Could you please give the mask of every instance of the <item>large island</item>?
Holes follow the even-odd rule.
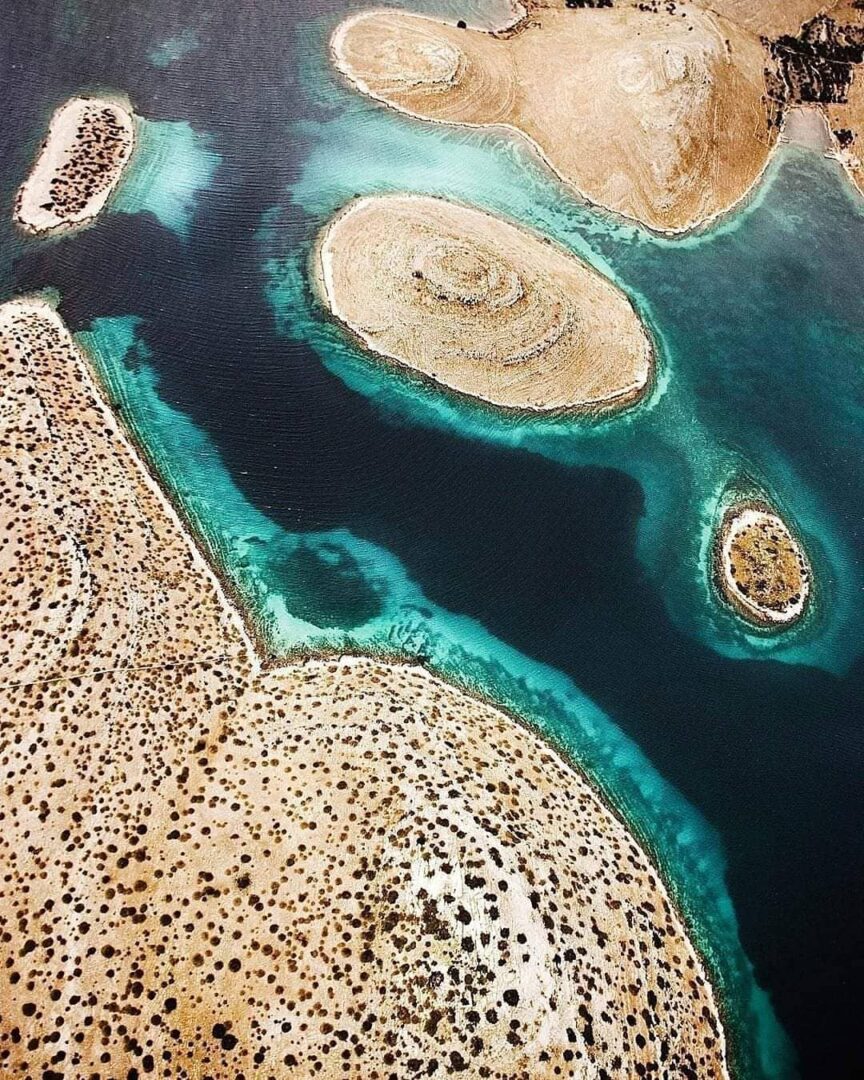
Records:
[[[316,255],[315,276],[326,307],[370,349],[453,390],[503,408],[542,411],[606,412],[624,407],[644,395],[651,383],[654,350],[638,316],[623,292],[576,256],[513,224],[483,212],[440,199],[413,195],[390,195],[355,200],[331,221],[321,236]]]
[[[655,868],[633,836],[587,782],[532,731],[413,665],[336,657],[268,668],[237,611],[112,415],[56,311],[36,297],[0,307],[0,491],[7,516],[0,540],[0,617],[4,641],[0,743],[4,797],[0,833],[0,959],[0,1071],[4,1076],[243,1077],[516,1077],[727,1076],[725,1037],[705,970]]]

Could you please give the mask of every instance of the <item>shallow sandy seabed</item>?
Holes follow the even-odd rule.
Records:
[[[7,517],[0,544],[0,608],[5,642],[0,731],[4,799],[0,819],[0,911],[4,925],[0,1003],[0,1072],[9,1077],[143,1076],[402,1077],[421,1075],[618,1077],[644,1064],[648,1075],[726,1076],[724,1039],[706,975],[654,870],[624,826],[536,734],[415,667],[367,659],[318,660],[265,671],[232,606],[107,410],[62,322],[44,302],[29,300],[0,307],[2,497]]]
[[[652,368],[652,345],[634,309],[619,288],[571,254],[510,223],[480,211],[431,197],[396,195],[356,199],[327,226],[319,242],[315,271],[325,305],[371,349],[462,393],[510,409],[607,411],[631,403],[648,389]]]
[[[131,112],[115,101],[99,98],[80,97],[70,99],[53,114],[49,130],[33,169],[16,196],[15,221],[27,231],[34,233],[60,232],[88,223],[98,216],[120,179],[134,149],[135,131]]]
[[[334,32],[332,50],[336,66],[362,91],[414,117],[442,122],[475,125],[505,125],[527,136],[558,175],[590,201],[637,220],[660,232],[679,232],[701,225],[731,208],[747,194],[764,169],[776,140],[773,108],[765,92],[766,54],[757,36],[693,5],[659,6],[655,11],[618,3],[613,8],[573,9],[535,7],[512,30],[491,34],[397,11],[373,11],[349,17]]]
[[[801,545],[778,514],[767,504],[745,499],[727,508],[720,523],[715,554],[715,575],[722,594],[743,618],[759,627],[779,629],[798,621],[807,609],[811,587],[811,568]]]

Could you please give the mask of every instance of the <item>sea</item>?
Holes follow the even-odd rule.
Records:
[[[837,162],[803,146],[781,145],[751,198],[705,231],[666,239],[586,203],[556,180],[528,144],[506,131],[423,125],[358,95],[328,61],[328,40],[339,20],[364,6],[354,0],[5,0],[0,7],[0,300],[35,291],[49,295],[89,356],[104,389],[274,659],[321,652],[369,652],[415,660],[540,728],[584,773],[649,848],[710,971],[724,1015],[734,1076],[743,1080],[835,1079],[864,1076],[860,1015],[864,961],[864,203]],[[489,210],[549,237],[610,277],[632,298],[653,337],[659,362],[654,390],[639,406],[607,420],[498,414],[373,359],[326,317],[308,284],[315,235],[351,197],[386,191],[428,192]],[[136,157],[98,223],[60,238],[27,238],[11,226],[12,204],[58,104],[82,92],[126,98],[139,118]],[[767,496],[802,537],[814,568],[814,603],[800,626],[773,637],[748,630],[715,595],[709,564],[712,532],[731,493],[744,490]],[[389,5],[491,27],[508,18],[505,0],[391,0]]]

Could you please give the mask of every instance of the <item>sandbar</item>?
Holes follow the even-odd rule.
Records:
[[[351,16],[340,24],[330,41],[334,64],[360,91],[418,119],[475,126],[503,125],[527,138],[556,173],[586,199],[663,233],[678,233],[705,224],[743,199],[761,175],[777,139],[777,110],[765,91],[766,54],[757,36],[715,14],[691,5],[616,4],[612,7],[570,9],[527,3],[525,15],[511,26],[494,33],[459,27],[436,19],[397,11],[373,11]]]
[[[363,1078],[464,1074],[491,1078],[650,1075],[727,1077],[725,1040],[711,986],[671,899],[645,852],[592,786],[533,731],[416,666],[370,658],[311,659],[280,668],[267,663],[223,588],[110,412],[83,356],[50,306],[29,297],[0,307],[0,490],[7,516],[0,540],[0,614],[14,635],[0,671],[0,907],[3,992],[0,996],[0,1071],[5,1075]]]
[[[119,181],[134,149],[135,131],[132,113],[117,102],[101,98],[77,97],[69,100],[55,111],[50,123],[48,133],[32,170],[17,194],[14,215],[15,222],[26,231],[34,234],[62,232],[92,221],[99,215]]]
[[[801,544],[775,510],[765,503],[757,500],[742,500],[726,509],[720,525],[714,551],[715,579],[722,594],[731,606],[747,621],[762,628],[781,629],[796,623],[806,611],[811,593],[811,569]]]
[[[582,260],[518,226],[488,213],[433,197],[410,195],[387,195],[355,199],[325,227],[316,251],[315,273],[322,298],[331,313],[376,354],[395,361],[455,391],[506,409],[599,412],[622,408],[640,398],[651,385],[653,359],[652,344],[636,312],[624,293]]]

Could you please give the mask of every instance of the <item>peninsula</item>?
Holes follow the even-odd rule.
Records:
[[[653,348],[638,315],[622,291],[580,259],[520,227],[486,213],[437,198],[412,195],[389,195],[356,199],[331,221],[319,239],[314,269],[322,299],[331,313],[354,333],[366,347],[453,390],[503,408],[544,411],[576,410],[596,412],[620,409],[641,397],[651,384]]]
[[[53,115],[47,135],[31,173],[17,194],[14,216],[16,223],[26,231],[34,234],[62,232],[89,222],[98,216],[119,181],[132,153],[135,140],[134,120],[131,112],[116,102],[101,98],[76,97],[66,102]]]
[[[806,610],[810,596],[811,569],[801,545],[775,510],[761,500],[741,500],[726,509],[722,519],[715,544],[714,569],[718,587],[729,604],[747,621],[762,628],[782,629],[798,621]]]
[[[765,86],[766,54],[757,36],[709,11],[687,4],[615,3],[614,7],[549,5],[528,1],[519,20],[495,33],[469,29],[427,17],[389,9],[349,16],[337,29],[330,44],[335,65],[360,91],[419,119],[475,126],[506,126],[529,140],[559,177],[589,200],[661,232],[676,233],[704,224],[741,201],[761,175],[776,140],[776,117]]]
[[[671,899],[643,849],[587,782],[533,731],[417,667],[374,659],[331,658],[267,669],[236,610],[114,418],[57,313],[37,297],[0,306],[0,492],[8,514],[0,542],[0,617],[6,648],[0,673],[3,800],[0,851],[3,991],[0,995],[0,1073],[10,1076],[319,1076],[323,1078],[450,1075],[517,1077],[669,1075],[727,1078],[726,1046],[712,989]]]

